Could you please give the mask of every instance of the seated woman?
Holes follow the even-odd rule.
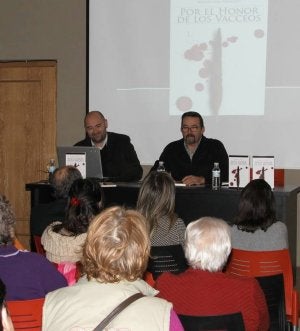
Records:
[[[101,187],[98,181],[93,178],[88,178],[84,179],[78,179],[73,182],[69,192],[68,205],[65,218],[63,222],[55,222],[49,225],[42,234],[41,242],[46,252],[46,256],[50,261],[58,264],[63,263],[75,263],[81,260],[82,254],[82,247],[86,239],[86,233],[91,220],[97,214],[101,211],[103,202],[103,195]]]
[[[113,207],[103,211],[100,215],[96,216],[89,227],[86,242],[84,246],[82,263],[86,276],[81,278],[74,286],[53,292],[46,297],[43,313],[43,329],[48,331],[81,329],[92,330],[117,306],[127,298],[138,292],[146,295],[130,305],[111,321],[109,325],[110,330],[152,330],[175,330],[179,331],[183,330],[177,316],[172,310],[172,304],[164,300],[155,297],[156,291],[141,279],[147,265],[150,247],[149,237],[145,225],[145,220],[141,214],[132,210],[126,210],[120,207]]]
[[[238,213],[234,220],[234,224],[231,229],[231,233],[232,247],[238,249],[258,251],[263,251],[278,250],[288,248],[288,238],[286,225],[282,222],[276,220],[276,215],[275,200],[273,192],[269,184],[262,179],[256,179],[249,182],[243,189],[241,193],[238,209]]]
[[[49,292],[68,285],[65,279],[46,258],[39,254],[17,249],[14,245],[15,231],[14,233],[15,219],[14,214],[9,203],[4,196],[0,196],[0,277],[5,285],[7,293],[6,298],[8,300],[24,300],[44,297]]]
[[[178,273],[183,271],[187,268],[183,250],[185,229],[185,225],[182,219],[178,218],[175,212],[175,184],[171,176],[166,172],[159,172],[151,171],[145,178],[139,192],[137,204],[137,209],[146,219],[147,228],[150,235],[151,243],[151,258],[149,261],[148,270],[152,273],[155,278],[163,272],[168,271]],[[170,256],[172,256],[172,262],[170,262]]]
[[[14,331],[14,329],[13,324],[6,307],[5,303],[6,289],[4,284],[0,278],[0,330],[3,331]]]
[[[242,314],[246,330],[256,330],[267,331],[269,328],[269,319],[268,310],[264,295],[257,281],[253,278],[237,278],[221,272],[226,263],[231,250],[230,235],[230,227],[222,220],[208,217],[204,217],[189,224],[186,231],[185,254],[190,267],[187,271],[178,275],[167,273],[163,274],[157,279],[156,288],[160,291],[159,296],[173,303],[176,313],[180,315],[205,316],[210,315],[222,315],[240,312]]]

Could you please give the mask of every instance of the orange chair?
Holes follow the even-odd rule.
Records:
[[[155,281],[153,277],[152,273],[151,273],[148,271],[146,271],[143,278],[145,282],[147,282],[151,287],[155,287]]]
[[[7,301],[7,305],[15,330],[38,331],[42,330],[42,311],[45,298],[40,298],[38,299],[27,300],[17,301]]]
[[[36,252],[42,255],[46,256],[46,253],[42,244],[41,243],[41,237],[39,236],[34,236],[33,239],[34,239],[34,243],[36,248]]]
[[[232,249],[231,255],[227,264],[225,272],[233,275],[242,276],[254,277],[283,274],[285,294],[285,300],[287,319],[292,325],[293,329],[297,329],[298,325],[299,311],[298,312],[299,304],[299,295],[293,285],[293,275],[290,254],[288,249],[272,251],[248,251],[236,249]]]
[[[15,237],[13,243],[13,244],[15,247],[16,248],[19,250],[26,250],[26,249],[22,243],[18,240],[19,239]]]

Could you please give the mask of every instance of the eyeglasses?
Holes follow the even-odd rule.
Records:
[[[181,130],[187,132],[189,131],[194,132],[200,129],[200,127],[198,126],[190,126],[192,127],[186,126],[182,126]]]

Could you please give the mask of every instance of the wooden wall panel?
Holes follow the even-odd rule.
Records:
[[[30,207],[29,193],[25,191],[25,183],[48,178],[44,172],[49,159],[56,156],[56,62],[48,61],[0,63],[0,167],[1,171],[0,178],[0,192],[6,195],[13,207],[17,218],[17,233],[24,239],[29,238],[29,229]]]

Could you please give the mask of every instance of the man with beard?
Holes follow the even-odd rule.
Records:
[[[77,142],[74,146],[93,146],[98,147],[101,151],[101,158],[104,177],[108,177],[112,181],[134,181],[139,180],[142,176],[143,171],[134,148],[130,141],[130,138],[126,135],[116,133],[107,131],[108,124],[107,120],[101,112],[97,111],[91,111],[86,116],[84,120],[84,124],[87,136],[84,140]]]
[[[164,149],[159,159],[152,168],[152,171],[156,169],[159,161],[163,161],[166,171],[170,172],[175,181],[180,181],[188,186],[197,185],[210,185],[212,178],[212,169],[214,165],[214,162],[218,162],[221,170],[221,181],[228,181],[228,155],[223,144],[219,140],[207,138],[203,135],[205,129],[203,119],[199,113],[190,111],[183,114],[181,122],[181,131],[183,138],[179,140],[169,143]]]

